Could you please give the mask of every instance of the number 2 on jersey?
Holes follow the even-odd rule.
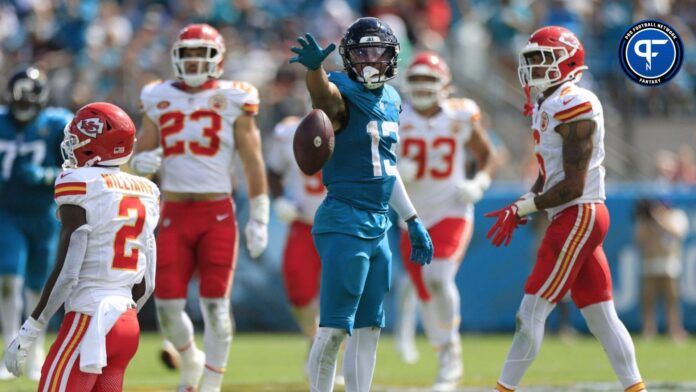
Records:
[[[188,115],[189,121],[209,121],[209,125],[203,128],[203,134],[208,140],[208,145],[204,145],[196,141],[187,141],[179,140],[172,143],[167,141],[167,138],[182,131],[184,127],[187,115],[180,111],[174,111],[162,114],[159,119],[161,142],[164,156],[184,154],[187,146],[193,155],[212,156],[218,152],[221,140],[218,134],[222,128],[221,118],[216,112],[208,110],[197,110]]]
[[[127,250],[128,242],[136,239],[141,233],[144,227],[146,215],[146,209],[139,197],[132,196],[124,196],[119,205],[119,218],[132,219],[135,212],[135,222],[132,224],[124,224],[116,234],[114,244],[114,257],[112,263],[112,269],[129,270],[137,270],[139,250],[132,246]]]

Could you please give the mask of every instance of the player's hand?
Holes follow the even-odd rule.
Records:
[[[5,367],[14,375],[18,377],[21,375],[25,367],[28,354],[30,350],[43,328],[43,324],[30,317],[30,318],[26,320],[20,329],[18,334],[6,349],[4,357]]]
[[[407,224],[409,237],[411,244],[411,260],[421,265],[429,264],[431,262],[433,255],[433,245],[428,232],[418,217],[406,221]]]
[[[300,212],[296,205],[291,201],[282,196],[275,199],[273,203],[274,210],[277,217],[284,222],[289,223],[299,218]]]
[[[158,146],[158,148],[148,151],[141,152],[136,154],[131,158],[130,167],[138,173],[144,175],[150,175],[156,173],[160,168],[162,161],[162,148]]]
[[[510,244],[514,230],[520,225],[523,225],[527,223],[528,219],[520,216],[518,213],[518,206],[516,202],[502,209],[487,213],[483,216],[488,217],[496,218],[496,221],[487,233],[486,238],[490,239],[492,244],[497,247],[504,243],[504,247]]]
[[[251,257],[256,258],[260,256],[267,246],[268,242],[268,237],[267,224],[251,219],[250,218],[245,227],[245,232],[247,248]]]
[[[301,47],[299,48],[293,46],[290,50],[298,55],[289,60],[290,63],[298,62],[306,67],[310,70],[314,70],[318,69],[329,54],[337,47],[332,43],[323,49],[319,46],[311,34],[306,34],[305,38],[299,37],[297,40]]]
[[[402,179],[405,183],[411,182],[417,178],[419,166],[418,163],[414,160],[407,157],[400,157],[397,161],[397,169]]]
[[[456,185],[459,199],[464,202],[469,203],[477,203],[483,196],[485,191],[490,187],[491,179],[489,175],[485,172],[479,172],[472,180],[464,180]]]

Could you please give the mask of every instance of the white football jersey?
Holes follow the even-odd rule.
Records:
[[[593,202],[602,202],[606,199],[604,182],[605,172],[603,161],[605,156],[604,143],[604,125],[602,105],[594,93],[571,82],[567,82],[562,85],[539,105],[535,105],[532,121],[532,128],[535,145],[534,150],[539,166],[541,175],[544,180],[543,193],[565,178],[562,149],[563,139],[554,129],[562,123],[586,119],[593,120],[597,127],[592,137],[593,146],[582,196],[567,203],[547,210],[550,218],[567,207],[578,204]]]
[[[179,87],[177,82],[170,80],[148,84],[142,89],[141,96],[142,111],[159,127],[160,145],[163,149],[163,161],[160,170],[161,178],[161,188],[166,191],[192,193],[231,193],[232,189],[231,181],[235,151],[233,125],[238,116],[244,113],[255,115],[258,110],[259,101],[257,89],[249,83],[243,82],[219,80],[211,87],[196,93],[190,93]]]
[[[456,184],[466,179],[465,172],[466,153],[465,146],[472,133],[472,123],[480,118],[479,106],[473,100],[451,98],[444,101],[440,112],[431,118],[423,117],[410,106],[405,106],[400,116],[400,136],[399,157],[410,159],[417,164],[418,169],[414,181],[405,182],[407,191],[425,226],[430,227],[445,218],[460,218],[472,219],[474,206],[459,199]]]
[[[300,218],[303,222],[312,225],[316,211],[326,195],[326,190],[323,184],[321,171],[312,176],[308,176],[301,172],[294,158],[293,147],[293,136],[301,119],[294,117],[288,117],[274,127],[272,140],[266,155],[266,163],[269,169],[282,176],[285,193],[285,197],[294,202],[300,211]]]
[[[156,185],[147,179],[110,168],[89,167],[63,171],[56,180],[54,196],[58,206],[67,204],[81,206],[86,212],[87,224],[93,229],[88,237],[87,251],[80,270],[78,282],[72,289],[65,303],[66,312],[77,311],[88,314],[93,314],[103,297],[117,295],[132,299],[131,290],[134,285],[142,281],[147,263],[148,252],[154,255],[154,231],[159,219],[159,191]]]

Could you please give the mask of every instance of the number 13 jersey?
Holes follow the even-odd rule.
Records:
[[[165,191],[189,193],[232,193],[231,177],[234,160],[234,138],[233,129],[235,120],[242,114],[255,115],[258,110],[259,100],[256,88],[245,82],[213,80],[203,85],[203,90],[193,93],[186,91],[186,87],[179,82],[169,80],[152,83],[144,87],[141,93],[142,110],[159,128],[160,145],[163,149],[163,163],[161,169],[161,188]]]
[[[148,257],[155,257],[154,231],[159,219],[159,191],[156,185],[145,178],[122,172],[116,168],[87,167],[63,171],[56,179],[54,197],[59,207],[63,205],[77,205],[85,210],[87,223],[91,228],[88,238],[88,245],[79,275],[78,282],[73,288],[65,303],[66,312],[75,311],[92,314],[104,297],[114,295],[131,298],[131,288],[142,280]]]

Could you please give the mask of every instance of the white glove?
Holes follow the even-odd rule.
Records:
[[[296,205],[291,201],[282,196],[275,199],[273,203],[275,213],[278,218],[284,222],[289,223],[299,218],[300,212]]]
[[[261,194],[249,200],[250,213],[248,221],[245,228],[245,233],[248,250],[252,258],[257,258],[265,249],[268,243],[268,234],[267,227],[269,220],[270,201],[268,195]]]
[[[397,169],[401,177],[404,182],[411,182],[416,179],[418,172],[418,164],[415,160],[405,157],[400,157],[397,161]]]
[[[44,325],[30,317],[30,318],[26,320],[20,329],[18,334],[6,349],[4,357],[5,366],[12,374],[18,377],[22,374],[26,364],[28,354],[44,326]]]
[[[131,158],[130,167],[140,174],[147,175],[156,173],[160,167],[162,162],[162,148],[159,147],[153,150],[141,152],[136,154]]]
[[[458,195],[461,201],[469,203],[476,203],[482,198],[485,191],[490,187],[491,179],[489,175],[485,172],[480,172],[472,179],[463,181],[457,184]]]
[[[267,246],[268,242],[268,237],[267,224],[251,219],[250,218],[245,227],[245,232],[247,248],[251,257],[256,258],[260,256]]]

